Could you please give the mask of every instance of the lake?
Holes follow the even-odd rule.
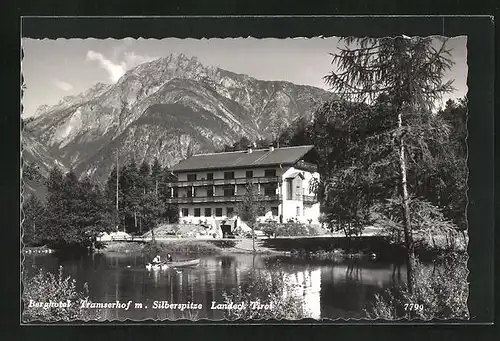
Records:
[[[56,273],[61,264],[66,274],[71,274],[77,281],[77,285],[81,290],[83,283],[88,282],[90,299],[94,302],[133,302],[131,309],[105,309],[104,314],[107,319],[114,320],[175,319],[170,309],[158,309],[162,302],[203,305],[201,309],[196,310],[196,317],[216,320],[224,318],[223,311],[211,309],[212,302],[224,303],[222,292],[229,292],[249,280],[253,274],[264,271],[275,271],[276,265],[290,276],[299,286],[297,294],[302,295],[305,307],[311,318],[361,318],[365,316],[364,310],[374,299],[374,295],[388,288],[406,281],[406,270],[404,266],[384,262],[347,260],[336,264],[331,261],[302,260],[281,256],[266,256],[247,254],[218,255],[202,256],[198,266],[181,270],[171,269],[159,272],[150,272],[145,269],[145,260],[141,254],[97,253],[96,254],[69,258],[64,258],[55,254],[25,255],[25,271],[31,276],[40,268]],[[174,260],[189,259],[188,255],[174,255]],[[142,303],[142,308],[134,309],[134,303]]]

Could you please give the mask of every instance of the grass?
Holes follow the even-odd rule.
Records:
[[[300,236],[314,236],[323,235],[328,232],[320,227],[322,226],[313,224],[289,223],[260,223],[257,228],[262,231],[267,235],[277,237]]]
[[[449,253],[446,257],[437,262],[434,268],[425,268],[418,261],[415,265],[415,276],[414,291],[411,295],[405,286],[393,288],[375,296],[375,303],[365,311],[369,319],[376,319],[395,320],[404,318],[425,320],[438,319],[458,319],[465,320],[469,319],[467,303],[469,289],[467,279],[469,272],[467,268],[467,256],[460,253]]]
[[[80,301],[85,300],[91,302],[88,296],[88,288],[86,282],[82,291],[76,290],[76,280],[70,276],[65,277],[63,274],[63,268],[61,265],[57,275],[47,272],[42,269],[34,276],[23,280],[23,292],[22,297],[24,305],[23,309],[22,318],[23,322],[31,322],[36,321],[47,322],[70,321],[81,320],[85,321],[94,320],[99,318],[99,310],[85,309],[80,309]],[[66,307],[51,307],[50,303],[66,302],[70,301],[70,305]],[[30,302],[40,302],[48,306],[40,307],[32,305],[30,307]]]
[[[181,240],[183,239],[169,242],[164,241],[149,242],[144,245],[141,251],[152,258],[158,254],[163,257],[168,253],[177,253],[211,255],[215,254],[219,254],[223,251],[221,248],[215,245],[205,241],[187,240]]]
[[[163,224],[154,229],[155,238],[194,238],[198,235],[207,235],[207,230],[203,226],[195,224]],[[152,237],[151,231],[149,231],[142,236],[148,238]]]
[[[285,320],[295,320],[307,318],[309,313],[305,308],[302,296],[296,293],[296,286],[289,281],[286,273],[279,268],[279,265],[275,265],[275,270],[260,272],[252,274],[252,279],[229,292],[223,292],[224,303],[229,305],[232,304],[241,304],[243,309],[227,309],[225,312],[225,317],[230,320],[257,320],[262,319]],[[256,309],[252,308],[252,302],[257,302],[262,305],[267,305],[269,309]]]
[[[115,242],[111,243],[107,243],[103,249],[100,249],[104,252],[138,252],[142,250],[144,246],[143,243],[133,242]]]

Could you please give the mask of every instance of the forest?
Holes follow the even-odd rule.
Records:
[[[57,168],[53,168],[45,182],[47,189],[47,196],[43,202],[34,195],[27,196],[23,204],[23,229],[24,233],[23,240],[27,245],[46,245],[56,249],[67,248],[75,248],[79,249],[91,247],[97,236],[102,232],[123,231],[132,234],[143,234],[161,222],[177,222],[177,207],[166,203],[167,189],[164,183],[175,179],[167,168],[162,168],[157,159],[150,165],[144,161],[139,167],[132,159],[117,172],[116,165],[111,172],[104,186],[94,183],[88,178],[84,177],[80,179],[71,171],[64,174]],[[26,175],[31,178],[35,173],[31,164]],[[118,193],[117,190],[117,174],[118,172]]]

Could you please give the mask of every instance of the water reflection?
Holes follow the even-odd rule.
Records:
[[[365,308],[373,299],[375,294],[390,286],[406,281],[406,272],[404,267],[387,263],[353,260],[335,264],[329,261],[295,260],[288,258],[254,256],[250,254],[202,257],[197,267],[179,270],[171,269],[164,271],[146,271],[142,254],[97,254],[85,257],[61,259],[52,254],[47,255],[26,255],[25,268],[31,276],[39,266],[54,273],[61,264],[67,273],[75,277],[81,289],[85,281],[89,284],[91,300],[95,302],[125,302],[131,301],[144,304],[142,309],[118,310],[109,309],[105,313],[105,318],[113,320],[129,318],[135,320],[176,318],[170,309],[153,309],[153,301],[166,301],[179,304],[193,302],[204,307],[195,313],[198,318],[220,319],[224,317],[223,312],[210,309],[212,302],[223,303],[222,292],[228,292],[249,281],[252,275],[271,271],[276,264],[286,274],[288,283],[295,285],[295,293],[303,298],[305,308],[311,318],[336,318],[363,317]],[[184,255],[173,255],[178,260],[189,258]]]

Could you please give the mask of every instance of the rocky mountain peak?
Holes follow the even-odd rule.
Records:
[[[133,158],[139,162],[146,161],[151,162],[155,156],[164,166],[171,166],[184,158],[188,150],[202,152],[211,152],[225,144],[230,144],[244,136],[251,139],[270,137],[272,126],[283,126],[297,118],[311,115],[313,98],[320,101],[329,97],[330,93],[318,88],[297,85],[287,82],[258,80],[250,76],[239,74],[212,66],[203,65],[196,57],[190,57],[182,53],[174,53],[165,57],[141,64],[125,73],[116,84],[98,83],[76,96],[69,96],[55,106],[42,106],[38,112],[44,113],[33,121],[33,153],[37,153],[35,142],[43,145],[49,155],[78,173],[91,175],[101,180],[108,176],[116,152],[123,158]]]

